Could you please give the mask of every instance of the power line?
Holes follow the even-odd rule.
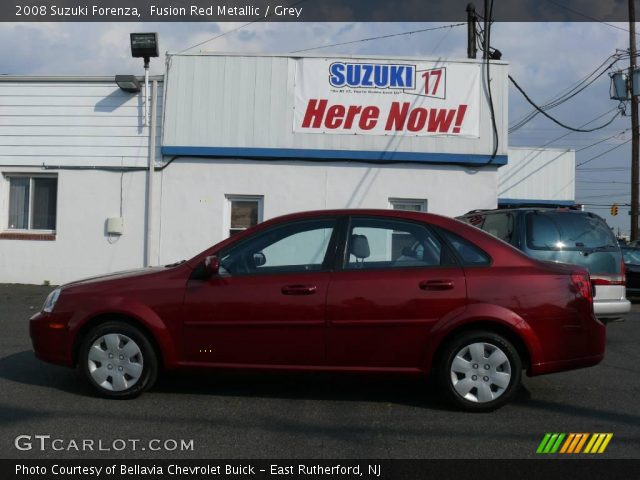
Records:
[[[579,94],[591,85],[609,70],[617,61],[625,55],[619,54],[612,54],[603,61],[599,66],[580,81],[564,90],[555,97],[539,108],[544,110],[548,110],[556,107],[564,103]],[[509,133],[512,134],[532,120],[540,113],[537,109],[534,109],[519,120],[509,127]],[[608,65],[605,65],[613,56],[617,59]]]
[[[222,33],[201,42],[185,49],[179,52],[180,54],[209,42],[214,41],[222,37],[256,23],[261,22],[275,15],[275,10],[270,14],[250,22],[246,23],[235,28]],[[287,6],[287,8],[294,7],[298,5],[307,1],[308,0],[298,0],[298,1]]]
[[[410,31],[365,38],[351,41],[324,45],[292,51],[291,53],[298,53],[327,48],[353,44],[363,42],[390,38],[427,32],[449,28],[451,29],[455,27],[466,25],[466,23],[461,23],[453,24],[442,26],[422,29]]]
[[[615,172],[623,171],[627,171],[630,169],[627,167],[592,167],[588,168],[585,168],[580,170],[576,170],[576,173],[585,173],[598,171]]]
[[[535,150],[541,149],[566,137],[571,135],[576,132],[570,131],[537,147],[535,147]],[[599,115],[593,119],[579,126],[580,129],[596,121],[614,111],[617,111],[619,108],[615,107]]]
[[[620,132],[598,141],[589,145],[582,147],[581,148],[576,150],[576,153],[593,147],[603,143],[609,140],[625,133],[631,130],[631,127]]]
[[[513,83],[516,88],[532,106],[534,106],[539,112],[552,121],[558,125],[568,130],[576,132],[587,133],[602,129],[609,125],[619,116],[619,112],[614,115],[610,120],[601,126],[590,129],[583,129],[571,127],[561,122],[553,117],[547,113],[533,101],[513,78],[510,74],[507,78]]]
[[[583,17],[584,18],[600,23],[609,27],[617,29],[625,32],[630,33],[628,29],[611,24],[597,19],[597,18],[593,17],[566,6],[558,3],[553,0],[545,0],[548,2],[558,7]]]
[[[598,158],[599,158],[616,149],[631,142],[631,139],[628,140],[613,147],[599,154],[592,157],[587,160],[577,164],[576,169]]]

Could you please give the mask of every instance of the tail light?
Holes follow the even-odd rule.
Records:
[[[593,297],[592,284],[588,273],[579,272],[575,272],[571,274],[571,278],[572,282],[576,288],[579,295],[588,300],[593,302]]]
[[[624,262],[625,261],[621,260],[620,274],[608,275],[595,275],[591,277],[591,281],[592,281],[594,285],[626,285],[626,272]]]

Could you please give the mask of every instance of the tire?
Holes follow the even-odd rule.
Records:
[[[519,354],[513,345],[504,336],[488,331],[476,330],[463,333],[453,338],[443,349],[436,365],[436,373],[439,389],[449,401],[462,410],[476,412],[485,412],[494,410],[509,402],[517,392],[521,382],[522,364]]]
[[[79,353],[79,366],[83,374],[90,384],[99,395],[109,398],[124,399],[134,398],[148,389],[155,383],[158,373],[158,360],[156,352],[148,337],[138,329],[124,322],[118,321],[110,321],[99,325],[90,331],[82,341]]]

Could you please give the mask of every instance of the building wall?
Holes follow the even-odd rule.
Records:
[[[0,165],[39,166],[132,166],[145,167],[148,163],[149,127],[145,126],[143,117],[144,107],[143,95],[123,92],[112,80],[93,81],[89,79],[85,80],[53,81],[36,79],[9,81],[5,78],[0,80]],[[162,119],[163,93],[160,87],[158,102],[158,120]],[[156,142],[159,156],[161,130],[158,129]]]
[[[51,80],[0,77],[0,282],[59,284],[89,276],[144,266],[147,212],[149,128],[144,126],[141,94],[125,94],[109,79]],[[227,236],[230,213],[226,195],[259,195],[264,197],[263,220],[294,211],[333,208],[390,208],[389,198],[426,199],[430,212],[454,216],[475,208],[492,208],[496,206],[497,166],[466,167],[461,165],[355,163],[342,161],[256,160],[222,158],[160,157],[156,150],[156,161],[176,160],[154,175],[154,214],[151,220],[150,264],[163,264],[190,257]],[[16,174],[52,175],[58,178],[56,228],[43,238],[8,229],[9,177]],[[106,218],[119,216],[124,218],[124,234],[118,237],[106,233]],[[158,120],[163,118],[162,90],[159,96]],[[158,146],[162,126],[158,121]],[[322,142],[321,136],[314,134],[315,141]]]
[[[498,199],[521,200],[568,201],[575,201],[575,150],[569,149],[537,149],[514,147],[510,147],[508,164],[501,167],[498,172]]]
[[[167,100],[163,145],[165,152],[189,155],[185,150],[214,150],[222,148],[256,152],[255,156],[286,156],[288,150],[304,150],[321,158],[340,158],[336,152],[378,152],[380,158],[406,152],[408,158],[425,154],[456,156],[466,156],[467,162],[477,155],[492,155],[494,148],[490,111],[482,60],[463,60],[433,59],[430,63],[443,67],[461,66],[482,72],[479,91],[479,137],[467,138],[454,135],[355,135],[319,134],[294,132],[294,119],[296,68],[297,57],[279,56],[233,55],[200,53],[169,55],[167,75]],[[500,140],[497,156],[507,155],[508,93],[507,63],[491,62],[491,82],[496,122]],[[405,63],[429,62],[428,59],[399,57],[343,56],[335,59],[354,62]],[[320,74],[329,79],[328,71]],[[456,158],[460,163],[466,158]]]
[[[187,258],[226,238],[229,218],[227,195],[264,196],[264,220],[296,211],[341,208],[390,208],[389,198],[426,199],[429,213],[453,216],[463,214],[472,209],[496,207],[496,166],[479,169],[465,169],[456,166],[398,165],[379,165],[339,162],[330,163],[235,160],[207,160],[188,158],[176,161],[161,173],[161,179],[156,182],[160,215],[158,244],[154,246],[154,257],[161,264]]]
[[[81,79],[0,77],[0,282],[37,283],[49,282],[56,284],[92,275],[142,266],[144,261],[147,172],[149,145],[149,127],[144,125],[144,107],[142,94],[124,93],[110,78],[89,78]],[[9,179],[11,175],[50,175],[57,178],[57,210],[55,231],[9,229]],[[106,218],[123,216],[125,233],[120,237],[106,235]],[[158,120],[162,119],[162,88],[158,90]],[[156,131],[158,159],[161,127]],[[105,169],[139,169],[140,171],[105,171]]]
[[[123,173],[99,171],[58,171],[57,222],[55,240],[0,239],[0,283],[20,283],[41,284],[46,281],[57,284],[99,274],[144,266],[146,172]],[[121,197],[124,222],[124,235],[117,237],[106,235],[106,218],[121,216]],[[4,168],[0,167],[4,173],[18,172],[22,173],[39,172],[40,170],[25,168]],[[8,209],[7,196],[3,195],[0,204],[0,210],[5,216]],[[0,183],[0,192],[7,192],[7,182],[3,179]]]

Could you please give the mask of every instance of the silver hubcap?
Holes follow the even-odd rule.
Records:
[[[139,346],[130,338],[121,334],[112,333],[102,336],[94,342],[89,350],[88,359],[88,366],[91,377],[102,388],[112,391],[122,391],[132,387],[139,381],[143,371],[143,357]]]
[[[489,343],[477,342],[464,347],[456,355],[451,365],[450,373],[452,385],[458,394],[469,401],[480,403],[490,402],[501,396],[509,386],[511,378],[511,366],[506,354],[499,348]]]

